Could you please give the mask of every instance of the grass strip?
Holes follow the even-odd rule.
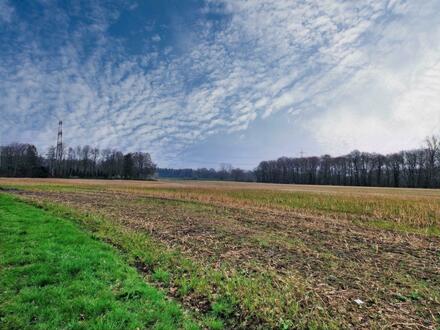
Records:
[[[145,328],[162,329],[197,329],[198,325],[177,303],[169,300],[156,288],[146,284],[136,270],[128,265],[121,255],[111,246],[95,239],[68,220],[19,201],[15,198],[4,194],[0,194],[0,329],[141,329]]]

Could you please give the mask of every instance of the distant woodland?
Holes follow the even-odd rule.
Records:
[[[228,164],[222,164],[218,170],[213,168],[185,169],[157,168],[157,174],[159,178],[179,179],[186,180],[211,180],[230,181],[253,182],[257,181],[255,176],[254,171],[245,170],[238,168],[234,168]]]
[[[426,140],[426,146],[419,149],[395,153],[386,155],[354,151],[347,155],[336,157],[330,156],[295,158],[282,157],[276,160],[262,161],[254,171],[257,182],[287,183],[306,184],[357,186],[409,187],[414,188],[440,188],[440,147],[439,140],[434,137]]]
[[[69,148],[65,151],[60,159],[56,157],[56,147],[51,147],[45,155],[39,154],[36,147],[30,144],[13,143],[9,145],[0,147],[0,176],[9,177],[60,177],[99,178],[114,179],[112,178],[129,179],[147,179],[152,177],[156,170],[156,166],[152,161],[149,153],[138,152],[125,154],[116,150],[93,148],[87,145],[82,147]]]
[[[179,169],[157,168],[148,153],[138,152],[125,154],[119,151],[107,149],[101,150],[88,146],[69,148],[64,152],[61,158],[57,158],[55,148],[50,148],[46,154],[40,155],[34,145],[16,143],[0,147],[0,176],[9,177],[66,177],[118,179],[149,179],[154,177],[176,179],[213,180],[299,184],[309,184],[359,186],[406,187],[421,188],[440,188],[440,142],[437,137],[427,138],[424,146],[418,149],[400,152],[386,155],[354,151],[346,155],[335,157],[328,155],[317,157],[302,157],[296,158],[282,157],[276,160],[263,161],[252,171],[235,168],[227,164],[222,164],[219,169]]]

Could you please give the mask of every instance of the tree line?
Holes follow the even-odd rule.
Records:
[[[252,182],[256,180],[255,176],[254,171],[245,170],[238,168],[234,168],[228,164],[222,164],[218,170],[211,168],[210,169],[206,168],[193,169],[189,168],[185,169],[159,168],[157,170],[157,174],[159,178],[179,179],[186,180],[210,180],[231,181]]]
[[[326,155],[319,157],[310,157],[294,158],[282,157],[276,160],[264,161],[260,163],[254,172],[258,182],[301,184],[310,184],[356,186],[410,187],[415,188],[440,188],[440,143],[437,137],[427,138],[425,144],[422,148],[385,155],[355,151],[343,156],[333,157]]]
[[[426,139],[424,146],[418,149],[398,152],[386,155],[356,151],[337,157],[326,155],[318,157],[299,157],[295,158],[283,157],[276,160],[263,161],[252,171],[235,168],[228,164],[222,164],[218,170],[211,168],[189,169],[157,168],[148,153],[138,152],[125,154],[117,150],[93,148],[87,145],[64,149],[62,159],[57,159],[55,147],[50,147],[45,155],[39,154],[35,145],[15,143],[5,146],[0,146],[0,176],[9,177],[59,177],[139,179],[148,179],[156,175],[160,178],[186,179],[199,180],[254,181],[267,183],[308,184],[359,186],[407,187],[416,188],[440,188],[440,140],[436,136]]]
[[[56,159],[56,147],[50,147],[47,153],[44,155],[39,154],[37,148],[31,144],[12,143],[6,146],[0,146],[0,176],[9,177],[66,177],[119,179],[147,179],[152,177],[156,170],[156,166],[153,162],[150,155],[144,152],[125,153],[112,149],[105,149],[101,150],[87,145],[74,148],[66,148],[61,159]]]

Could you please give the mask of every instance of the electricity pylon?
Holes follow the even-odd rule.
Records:
[[[58,164],[62,161],[63,155],[63,151],[62,132],[62,121],[59,121],[58,132],[57,140],[56,153],[56,159],[58,163]]]

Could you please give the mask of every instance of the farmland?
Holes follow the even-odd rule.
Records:
[[[176,181],[125,181],[38,179],[0,179],[0,194],[14,196],[32,206],[37,206],[50,216],[66,219],[99,241],[111,245],[147,284],[155,288],[184,311],[181,322],[194,322],[206,328],[401,328],[437,329],[440,325],[440,191],[431,190],[259,184],[247,183]],[[0,316],[4,312],[0,301]]]

